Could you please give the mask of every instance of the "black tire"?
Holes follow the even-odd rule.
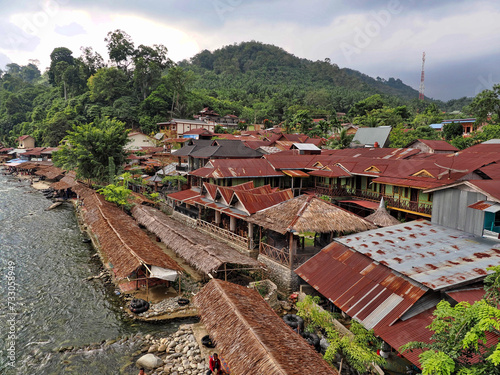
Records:
[[[142,299],[135,299],[135,298],[131,301],[130,306],[132,308],[136,308],[134,309],[145,307],[148,302]]]
[[[320,345],[320,341],[319,337],[315,334],[314,333],[310,333],[304,332],[302,335],[302,336],[309,344],[315,348],[315,350],[319,352],[321,350]]]
[[[283,319],[287,325],[288,325],[292,328],[299,328],[301,332],[302,330],[303,332],[304,325],[304,321],[301,317],[294,314],[287,314],[283,316]]]
[[[214,342],[212,340],[209,335],[204,335],[206,336],[202,337],[201,342],[205,347],[210,348],[214,348],[216,346]]]
[[[148,302],[146,302],[145,305],[138,307],[131,307],[130,309],[133,313],[138,314],[148,311],[150,306]]]
[[[177,302],[180,306],[182,306],[186,305],[190,303],[189,299],[185,298],[179,298]]]

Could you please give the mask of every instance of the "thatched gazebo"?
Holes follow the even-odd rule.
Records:
[[[297,249],[298,235],[309,232],[314,232],[314,243],[322,247],[331,242],[335,233],[340,234],[359,232],[376,228],[373,224],[358,216],[346,210],[320,199],[313,195],[302,195],[257,212],[247,220],[261,227],[261,233],[263,228],[281,235],[280,244],[282,249],[288,247],[289,254],[276,260],[292,268],[294,264],[293,259]],[[275,249],[266,252],[264,248],[269,244],[263,244],[261,236],[260,250],[261,254],[273,257],[272,253],[276,253]],[[316,241],[316,234],[320,234],[321,241]]]
[[[379,227],[385,227],[394,225],[401,224],[401,222],[388,213],[385,207],[383,198],[381,198],[380,204],[376,211],[370,215],[364,218]]]
[[[230,366],[231,372],[237,374],[272,375],[338,375],[337,371],[328,365],[318,353],[297,333],[292,330],[272,309],[264,300],[257,291],[221,280],[213,279],[193,298],[202,320],[212,338],[216,341],[218,350]]]

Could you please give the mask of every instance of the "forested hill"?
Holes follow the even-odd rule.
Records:
[[[189,61],[184,61],[179,64],[183,67],[192,70],[199,76],[197,87],[218,92],[223,91],[225,95],[237,96],[243,99],[249,96],[263,100],[265,96],[278,95],[287,99],[294,97],[298,101],[302,100],[307,104],[323,107],[324,102],[329,101],[337,111],[347,111],[352,104],[370,95],[377,94],[392,96],[395,102],[402,104],[418,98],[418,91],[405,84],[400,80],[392,78],[386,81],[382,79],[375,79],[352,69],[342,68],[327,60],[315,62],[297,57],[278,47],[253,41],[224,47],[212,52],[205,50],[195,56]]]
[[[50,55],[51,65],[44,73],[33,63],[23,66],[11,62],[0,73],[0,144],[13,146],[20,135],[31,134],[39,146],[55,146],[76,126],[111,118],[124,122],[129,129],[139,129],[148,134],[158,131],[158,123],[173,118],[191,118],[206,106],[222,115],[233,114],[250,123],[264,123],[269,126],[277,124],[307,123],[303,117],[336,119],[335,112],[347,112],[349,120],[364,126],[395,125],[404,122],[408,123],[432,106],[432,113],[457,110],[470,103],[470,97],[446,102],[418,101],[418,92],[397,79],[374,79],[352,69],[341,69],[327,60],[315,62],[297,57],[278,47],[255,42],[249,42],[228,46],[212,52],[203,51],[189,60],[174,64],[168,57],[167,47],[162,45],[146,46],[142,44],[136,47],[131,37],[122,30],[114,30],[104,39],[109,55],[104,58],[90,47],[82,47],[80,56],[76,56],[66,47],[56,47]],[[425,123],[438,119],[426,118]],[[422,124],[421,118],[415,124]]]

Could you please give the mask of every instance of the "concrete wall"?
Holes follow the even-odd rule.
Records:
[[[288,294],[292,293],[294,291],[298,290],[299,284],[299,276],[292,270],[272,260],[264,255],[259,254],[257,260],[262,263],[267,267],[267,273],[268,277],[271,281],[275,283],[279,291]]]

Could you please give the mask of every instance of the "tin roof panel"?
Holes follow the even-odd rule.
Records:
[[[351,248],[432,289],[437,290],[449,288],[455,285],[474,281],[482,278],[487,274],[486,267],[500,263],[500,245],[497,241],[475,236],[468,233],[438,225],[422,220],[418,220],[385,228],[381,228],[338,238],[337,241]]]

